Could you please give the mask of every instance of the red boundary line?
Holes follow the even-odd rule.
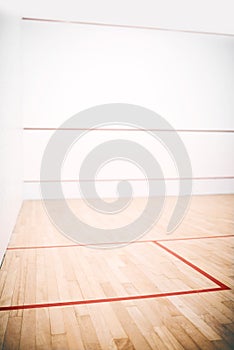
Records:
[[[196,294],[201,293],[218,291],[225,290],[231,290],[226,285],[225,288],[216,287],[212,288],[184,291],[170,292],[154,294],[144,295],[138,295],[122,297],[114,297],[99,299],[92,299],[82,300],[63,302],[50,303],[36,304],[14,305],[10,306],[4,306],[0,307],[0,311],[11,311],[16,310],[35,309],[41,308],[58,307],[63,307],[81,305],[92,304],[112,302],[147,299],[175,296],[181,295]]]
[[[76,244],[60,245],[40,246],[22,246],[16,247],[10,246],[6,249],[9,250],[18,250],[37,249],[41,249],[62,248],[77,247],[79,246],[84,247],[89,246],[108,245],[106,244],[112,245],[119,244],[123,244],[148,243],[161,242],[180,241],[193,240],[208,239],[223,238],[234,237],[234,233],[229,235],[224,235],[210,236],[192,237],[178,238],[174,238],[151,240],[140,240],[129,242],[119,242],[103,243],[83,244]]]
[[[234,130],[230,129],[170,129],[144,128],[101,128],[103,127],[98,128],[92,127],[94,128],[65,128],[45,127],[26,127],[22,130],[29,131],[71,131],[75,130],[86,131],[131,131],[135,132],[139,131],[143,131],[147,132],[147,131],[168,132],[193,132],[200,133],[198,132],[205,133],[234,133]]]
[[[9,311],[27,309],[47,308],[52,307],[63,307],[88,304],[93,304],[111,302],[123,301],[132,300],[138,300],[156,298],[165,297],[194,294],[228,290],[232,289],[226,285],[192,263],[175,252],[156,241],[151,242],[155,244],[187,265],[205,277],[217,285],[218,287],[211,288],[182,291],[169,292],[154,294],[142,295],[138,295],[122,297],[115,297],[96,299],[92,299],[72,301],[62,302],[31,304],[19,305],[1,306],[0,311]]]
[[[151,26],[134,25],[120,24],[97,22],[78,21],[72,20],[54,19],[36,18],[26,17],[22,17],[22,20],[27,21],[47,22],[54,23],[72,24],[89,25],[94,26],[111,27],[120,28],[137,29],[156,30],[158,31],[175,32],[192,34],[196,34],[222,36],[233,37],[234,35],[234,34],[229,33],[217,32],[201,31],[182,29],[178,29],[166,28]]]
[[[234,176],[216,176],[210,177],[212,176],[208,177],[185,177],[177,178],[179,177],[161,178],[151,178],[147,179],[143,178],[131,178],[123,179],[125,178],[119,179],[80,179],[50,180],[24,180],[24,183],[44,183],[46,182],[51,183],[55,183],[59,182],[64,183],[73,183],[94,182],[114,182],[127,181],[131,182],[135,181],[136,182],[141,181],[145,182],[154,181],[176,181],[197,180],[221,180],[234,179]]]
[[[34,249],[41,249],[54,248],[81,247],[90,247],[94,246],[105,245],[125,244],[144,243],[151,243],[154,241],[152,240],[141,240],[143,241],[121,242],[113,242],[95,243],[85,244],[79,243],[75,244],[63,245],[58,245],[42,246],[38,246],[12,247],[8,247],[7,250],[15,250]]]
[[[209,236],[193,237],[176,238],[170,239],[161,239],[157,240],[157,242],[161,242],[176,241],[180,241],[193,240],[206,239],[210,239],[223,238],[234,237],[234,234],[230,234],[226,235],[217,235]]]
[[[219,286],[222,290],[226,289],[230,289],[230,288],[206,272],[195,265],[172,250],[168,248],[162,244],[156,241],[152,242],[181,261],[208,279]]]

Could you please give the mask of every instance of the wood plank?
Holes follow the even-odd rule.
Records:
[[[43,349],[79,349],[83,350],[98,349],[118,350],[167,349],[231,349],[234,339],[233,313],[234,297],[233,290],[212,292],[164,298],[131,300],[118,302],[23,310],[13,310],[9,312],[0,312],[0,348]],[[103,250],[80,247],[18,250],[8,250],[0,272],[0,305],[16,305],[112,297],[125,297],[136,295],[216,287],[216,284],[177,258],[152,243],[136,243],[117,249],[109,249]],[[142,239],[172,239],[163,244],[224,283],[234,287],[233,265],[234,261],[233,246],[234,239],[230,237],[202,239],[202,236],[233,234],[233,217],[234,195],[221,195],[219,196],[199,196],[192,198],[192,203],[184,221],[172,235],[166,235],[166,227],[175,203],[175,198],[167,198],[165,209],[157,225]],[[64,245],[75,244],[59,233],[49,220],[40,201],[26,201],[23,206],[10,243],[11,246]],[[111,228],[112,220],[104,215],[92,215],[90,210],[86,210],[84,203],[78,200],[68,201],[75,212],[81,213],[86,220],[92,220],[93,225]],[[129,210],[113,219],[113,223],[116,227],[130,221],[140,214],[145,199],[135,198]],[[198,239],[188,240],[190,236]],[[185,239],[176,241],[177,237]]]

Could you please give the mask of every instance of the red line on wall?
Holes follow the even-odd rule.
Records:
[[[59,182],[66,183],[66,182],[71,183],[93,182],[115,182],[126,181],[133,182],[144,181],[142,182],[151,181],[176,181],[197,180],[221,180],[234,179],[234,176],[211,176],[209,177],[185,177],[177,178],[179,177],[161,178],[148,178],[150,179],[142,178],[131,178],[123,179],[125,178],[119,179],[77,179],[51,180],[24,180],[24,183],[37,183],[42,182],[40,183],[48,182],[55,183]]]
[[[143,128],[67,128],[41,127],[25,127],[24,130],[27,131],[72,131],[76,130],[85,131],[131,131],[135,132],[138,131],[142,132],[142,131],[146,132],[148,131],[167,132],[185,132],[206,133],[233,133],[234,131],[234,130],[220,129],[167,129],[147,128],[149,129]]]
[[[120,24],[104,23],[98,22],[76,21],[72,20],[52,19],[32,18],[26,17],[22,17],[22,20],[26,21],[45,22],[54,23],[73,24],[88,25],[95,26],[108,27],[121,28],[136,29],[153,30],[171,32],[175,32],[193,34],[211,35],[224,36],[233,37],[234,35],[234,34],[228,33],[213,32],[203,31],[199,31],[182,29],[162,28],[163,27],[148,26],[132,25]]]

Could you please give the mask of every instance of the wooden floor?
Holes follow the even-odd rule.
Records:
[[[74,243],[59,233],[50,222],[40,201],[26,201],[23,205],[3,263],[0,272],[0,348],[12,350],[17,349],[65,349],[87,350],[106,349],[111,350],[186,349],[234,349],[234,327],[233,320],[234,294],[232,290],[234,277],[233,261],[234,223],[234,195],[220,195],[218,196],[198,196],[193,198],[186,218],[172,235],[166,235],[166,227],[175,202],[174,198],[168,198],[161,219],[150,232],[138,241],[121,248],[109,249],[91,249]],[[135,199],[127,210],[115,218],[93,213],[80,200],[72,200],[68,203],[74,211],[78,213],[82,220],[99,227],[117,227],[129,222],[139,215],[145,203],[144,199]]]

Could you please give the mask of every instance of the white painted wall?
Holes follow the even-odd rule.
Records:
[[[33,17],[70,20],[91,21],[109,23],[156,26],[167,28],[187,29],[192,30],[234,33],[234,28],[233,13],[234,7],[233,0],[150,0],[146,0],[142,1],[138,0],[84,0],[40,0],[40,3],[36,0],[22,0],[21,3],[23,16],[28,17]]]
[[[234,130],[233,114],[234,110],[234,38],[144,30],[50,23],[44,23],[23,21],[23,101],[24,127],[40,128],[57,127],[68,118],[82,110],[100,104],[117,102],[137,104],[154,110],[170,122],[175,129]],[[234,176],[234,166],[231,160],[234,146],[234,133],[180,133],[189,153],[192,164],[194,177]],[[51,132],[47,131],[24,131],[24,150],[25,154],[24,177],[26,181],[39,181],[40,162]],[[63,179],[76,179],[82,158],[89,149],[113,136],[126,138],[126,133],[114,132],[110,135],[105,132],[92,131],[92,134],[76,146],[64,166]],[[138,132],[131,132],[131,138],[141,143],[159,158],[165,176],[169,177],[176,176],[173,164],[165,153],[147,137]],[[233,180],[194,181],[194,193],[233,193]],[[140,177],[137,171],[121,164],[103,172],[102,178]],[[39,198],[38,183],[27,182],[24,186],[25,198]],[[101,196],[113,196],[116,186],[102,183],[99,187]],[[63,186],[67,197],[79,196],[77,185],[68,183]],[[145,195],[145,189],[143,184],[135,182],[135,195]],[[168,182],[168,190],[170,194],[176,192],[177,186]]]
[[[177,128],[192,128],[233,129],[233,39],[182,34],[178,35],[158,32],[81,26],[25,23],[23,30],[23,61],[24,67],[23,82],[25,127],[49,126],[56,127],[64,120],[80,110],[98,104],[110,102],[123,102],[136,103],[153,109],[165,117]],[[234,33],[233,4],[232,0],[212,1],[197,1],[150,0],[139,2],[124,0],[116,2],[104,0],[98,1],[41,1],[40,6],[34,1],[24,0],[21,9],[21,16],[36,17],[153,26],[168,28]],[[11,11],[3,10],[2,1],[0,8],[0,76],[0,168],[0,261],[1,261],[16,219],[21,203],[22,154],[21,141],[22,134],[20,97],[21,93],[20,74],[20,26],[19,17],[14,13],[17,6],[16,1],[8,1]],[[233,149],[233,134],[213,134],[191,135],[187,134],[182,136],[191,156],[195,176],[233,175],[231,160],[231,149]],[[29,180],[38,180],[39,175],[40,161],[49,133],[41,132],[24,132],[25,154],[24,179]],[[196,192],[233,192],[232,182],[214,180],[204,184],[195,183]],[[78,157],[74,151],[63,174],[64,178],[74,178],[76,174],[72,157]],[[25,198],[37,197],[38,184],[29,183],[25,185]],[[106,169],[102,176],[114,176],[116,170]],[[67,195],[74,195],[74,184],[68,184]],[[111,195],[114,187],[101,188],[101,192]],[[166,174],[174,174],[171,165],[164,169]],[[136,170],[124,168],[132,175],[138,175]],[[104,135],[98,134],[92,139],[96,140]],[[150,141],[146,141],[146,146],[150,145]]]
[[[21,93],[20,70],[20,18],[10,10],[4,10],[0,6],[0,170],[0,262],[1,262],[11,234],[15,224],[22,200],[22,130],[21,107]]]

